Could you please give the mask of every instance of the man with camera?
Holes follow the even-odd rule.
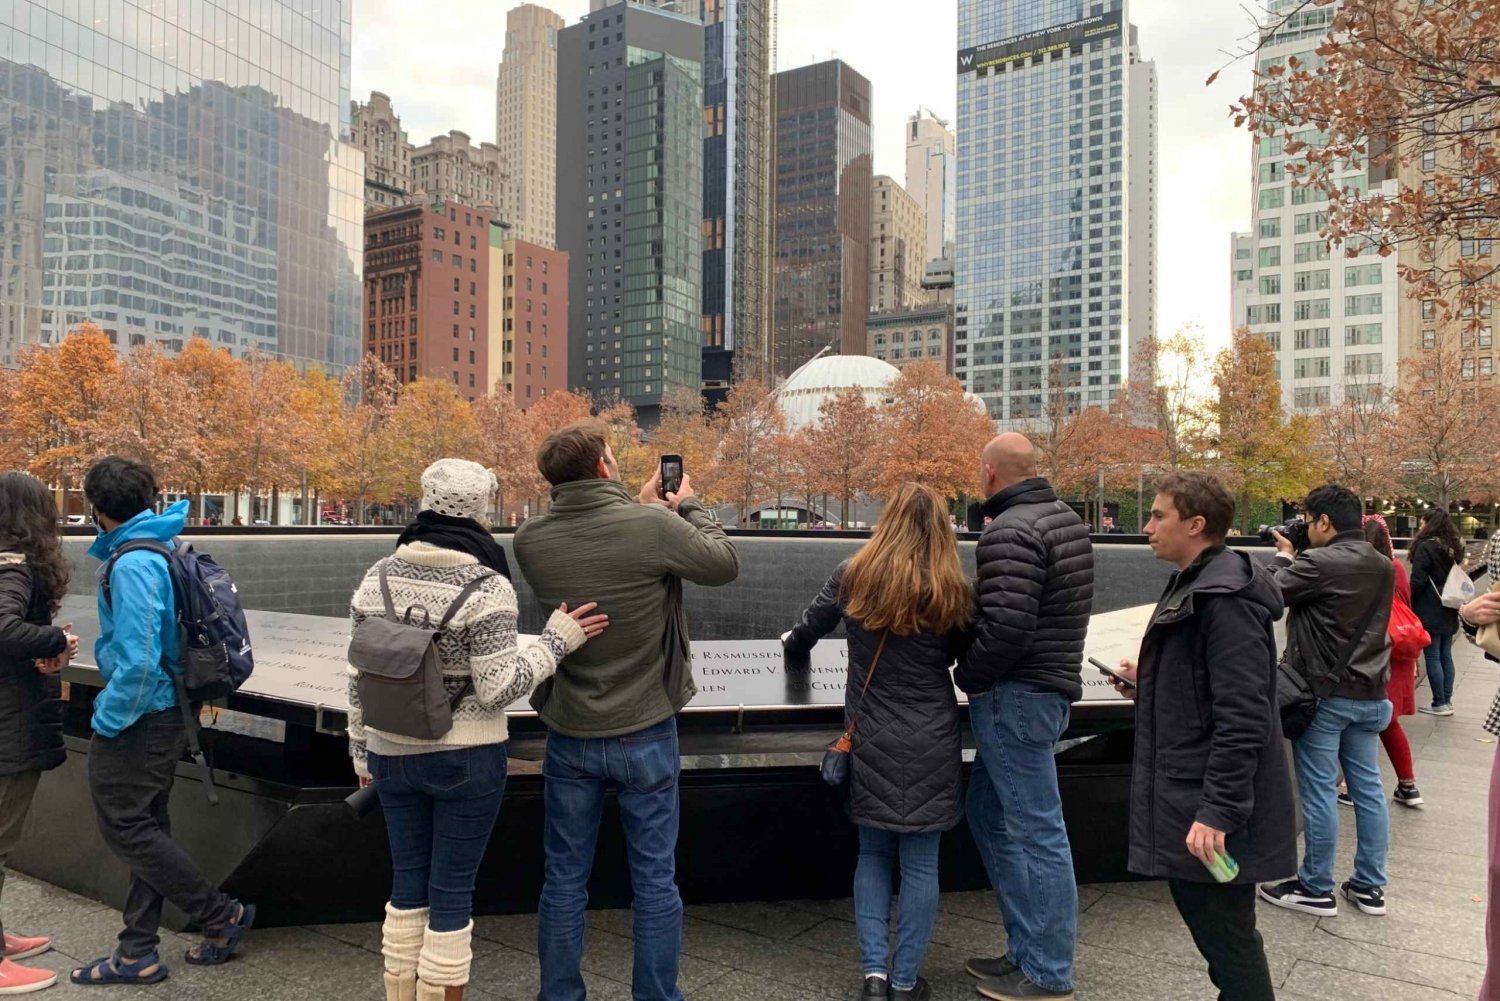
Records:
[[[519,566],[543,607],[577,606],[587,594],[610,619],[610,629],[559,663],[556,674],[537,689],[531,701],[548,730],[543,768],[545,805],[545,876],[539,909],[540,1001],[584,1001],[582,969],[587,891],[607,791],[616,790],[633,884],[634,938],[633,998],[637,1001],[683,1001],[677,982],[683,909],[675,878],[675,851],[679,827],[677,714],[696,693],[691,673],[682,580],[715,587],[733,582],[740,570],[735,545],[692,491],[689,478],[666,460],[636,497],[627,492],[601,424],[581,421],[549,435],[538,454],[538,468],[552,486],[550,513],[527,520],[514,537]]]
[[[1359,498],[1345,488],[1329,485],[1314,489],[1304,501],[1302,520],[1273,533],[1279,553],[1268,568],[1288,609],[1288,643],[1281,668],[1283,719],[1291,732],[1304,821],[1305,855],[1296,878],[1259,888],[1261,898],[1277,906],[1321,916],[1337,915],[1338,903],[1334,893],[1334,858],[1338,843],[1337,776],[1341,764],[1356,815],[1357,846],[1352,877],[1341,885],[1342,895],[1367,915],[1384,915],[1389,816],[1378,763],[1379,734],[1390,722],[1392,707],[1386,696],[1390,653],[1387,631],[1395,583],[1393,564],[1367,543],[1361,530],[1363,507]],[[1312,717],[1299,736],[1287,714],[1289,705]]]

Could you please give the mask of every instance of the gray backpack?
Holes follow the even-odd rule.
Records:
[[[367,618],[355,627],[348,651],[348,661],[358,672],[356,687],[365,726],[412,739],[437,740],[452,730],[454,710],[472,688],[472,678],[451,698],[446,692],[437,645],[438,638],[464,603],[493,573],[473,579],[458,593],[435,628],[425,607],[415,604],[398,615],[388,586],[386,564],[380,564],[379,581],[385,608],[385,618]],[[422,623],[416,624],[414,613],[420,613]]]

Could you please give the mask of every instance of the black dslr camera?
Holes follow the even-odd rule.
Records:
[[[1268,542],[1274,541],[1272,533],[1277,530],[1291,542],[1295,550],[1300,553],[1308,548],[1310,544],[1307,523],[1299,517],[1290,520],[1283,525],[1264,528],[1259,534],[1261,539]]]

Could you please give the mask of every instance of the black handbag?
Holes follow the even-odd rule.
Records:
[[[820,773],[824,782],[832,786],[839,786],[848,781],[853,736],[857,725],[860,711],[874,673],[885,647],[888,633],[883,633],[868,672],[855,710],[844,733],[827,748],[820,767]]]
[[[1377,601],[1369,603],[1357,627],[1342,649],[1333,669],[1321,679],[1322,684],[1316,686],[1306,678],[1283,657],[1277,665],[1277,698],[1284,738],[1295,741],[1305,734],[1318,714],[1322,702],[1341,682],[1360,640],[1368,629],[1382,603]],[[1389,596],[1384,604],[1389,608]]]

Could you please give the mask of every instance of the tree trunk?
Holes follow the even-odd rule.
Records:
[[[271,494],[269,517],[265,519],[273,525],[280,525],[279,494],[279,486],[273,486]]]
[[[233,506],[230,518],[231,525],[239,515],[240,509],[240,490],[237,486],[232,492]]]
[[[309,510],[309,504],[310,500],[308,478],[305,469],[302,473],[301,492],[301,520],[303,525],[317,525],[317,519],[311,516]]]

